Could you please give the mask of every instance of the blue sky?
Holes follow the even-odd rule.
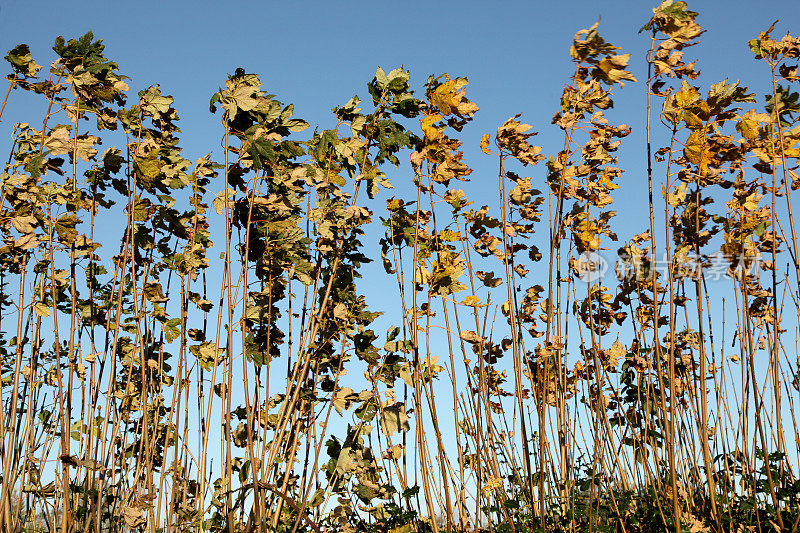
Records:
[[[520,112],[540,135],[533,140],[551,155],[562,147],[562,131],[550,124],[563,86],[573,69],[568,53],[573,34],[602,18],[599,33],[631,56],[630,69],[639,81],[616,91],[615,108],[606,112],[609,120],[633,127],[620,149],[620,166],[626,171],[615,194],[616,226],[621,241],[647,228],[644,127],[645,103],[645,53],[650,39],[637,31],[650,16],[655,2],[624,0],[602,3],[586,0],[566,2],[516,1],[490,3],[473,1],[396,2],[320,1],[222,3],[150,1],[127,3],[0,0],[0,53],[26,42],[38,63],[48,65],[53,60],[52,43],[58,35],[73,39],[90,30],[106,44],[106,56],[117,61],[121,72],[130,77],[129,105],[135,102],[135,92],[159,82],[164,94],[172,94],[181,120],[183,155],[191,161],[210,152],[219,160],[220,118],[208,112],[209,98],[238,66],[260,75],[264,88],[286,103],[295,103],[295,113],[313,126],[332,127],[331,107],[343,104],[356,93],[367,100],[365,86],[379,66],[387,70],[401,66],[411,70],[412,86],[420,90],[429,73],[469,77],[468,95],[481,109],[462,135],[467,163],[476,170],[464,190],[479,204],[497,202],[496,159],[481,154],[477,147],[482,133],[492,132],[508,117]],[[800,22],[800,0],[751,2],[714,0],[688,3],[690,8],[701,13],[698,21],[707,30],[700,45],[685,50],[688,61],[700,57],[701,76],[695,83],[704,88],[727,77],[742,82],[763,93],[769,80],[766,66],[754,60],[745,43],[777,19],[776,36]],[[42,109],[32,108],[20,90],[14,92],[0,124],[0,138],[9,146],[11,125],[18,121],[38,122]],[[382,195],[409,193],[411,172],[407,165],[386,171],[397,190]],[[377,234],[366,242],[366,252],[378,259]],[[377,290],[385,282],[379,260],[370,265],[377,277]],[[544,165],[531,169],[534,184],[542,185]]]
[[[419,88],[430,73],[469,77],[467,96],[482,108],[463,134],[467,163],[475,169],[466,192],[480,203],[496,202],[496,160],[482,155],[477,147],[482,133],[492,133],[506,118],[520,112],[540,135],[534,141],[549,155],[561,148],[563,133],[550,123],[563,86],[573,69],[568,53],[573,34],[602,18],[599,33],[631,56],[630,70],[640,81],[615,92],[615,108],[606,114],[611,122],[628,124],[633,130],[620,151],[620,166],[626,170],[613,206],[620,212],[616,224],[621,241],[644,230],[647,225],[644,126],[646,77],[644,55],[650,39],[637,33],[657,3],[638,0],[599,1],[460,1],[354,2],[268,1],[225,4],[221,2],[46,2],[26,0],[0,0],[0,53],[22,42],[29,45],[37,62],[46,66],[54,59],[51,47],[56,37],[75,38],[90,30],[106,43],[106,56],[118,62],[121,73],[130,77],[129,105],[135,101],[135,91],[160,82],[163,93],[172,95],[181,120],[183,155],[191,161],[210,152],[219,160],[220,118],[208,112],[209,98],[238,66],[259,75],[266,89],[285,103],[295,103],[295,114],[322,129],[333,125],[330,109],[357,94],[366,99],[365,85],[379,66],[387,70],[402,66],[412,71],[412,87]],[[698,21],[707,31],[700,45],[685,51],[690,61],[700,56],[701,77],[694,84],[706,87],[727,77],[763,93],[769,76],[766,66],[753,59],[746,42],[779,18],[775,36],[791,29],[800,33],[800,0],[774,1],[709,0],[688,2],[690,9],[701,12]],[[40,116],[18,90],[14,93],[0,125],[3,151],[10,147],[10,126],[16,121],[38,122]],[[387,176],[402,194],[411,185],[408,164],[395,171],[387,168]],[[531,170],[535,183],[542,184],[544,166]],[[378,258],[377,239],[365,245]],[[375,274],[382,272],[379,259],[373,265]],[[380,284],[367,291],[377,295]]]
[[[477,193],[482,181],[494,184],[494,161],[475,152],[481,135],[519,111],[541,136],[536,139],[548,154],[559,149],[562,135],[550,122],[563,86],[572,69],[568,54],[573,34],[602,17],[601,34],[631,56],[631,70],[641,80],[645,77],[644,54],[649,40],[636,32],[649,17],[655,3],[629,0],[602,3],[584,0],[567,2],[520,1],[491,3],[474,1],[396,2],[315,1],[231,3],[146,1],[129,3],[0,0],[0,52],[23,42],[29,44],[39,64],[50,64],[55,36],[76,37],[90,30],[106,43],[106,55],[119,63],[121,72],[131,77],[131,93],[159,82],[164,93],[174,95],[180,117],[186,158],[193,160],[218,146],[219,118],[207,113],[209,97],[238,66],[260,75],[266,89],[286,103],[294,103],[297,115],[314,125],[330,126],[331,108],[347,101],[354,94],[366,95],[364,87],[378,66],[387,70],[404,65],[419,88],[429,74],[447,73],[470,78],[468,95],[482,109],[463,135]],[[687,57],[701,56],[701,84],[705,86],[724,78],[767,81],[764,67],[752,59],[745,42],[779,18],[779,33],[800,20],[800,2],[768,0],[758,3],[739,1],[690,1],[690,8],[700,12],[699,22],[708,30],[701,45],[687,50]],[[623,142],[621,167],[628,169],[620,193],[632,200],[642,194],[644,85],[637,82],[620,91],[608,119],[633,126],[633,134]],[[7,139],[10,123],[31,118],[22,102],[10,101],[0,132]]]

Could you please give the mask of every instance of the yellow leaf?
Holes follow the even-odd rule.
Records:
[[[710,160],[710,149],[708,144],[705,139],[705,135],[700,131],[694,131],[687,140],[684,150],[684,154],[690,162],[699,166],[701,173],[705,174]]]
[[[695,102],[699,99],[699,93],[685,81],[683,81],[682,89],[675,94],[675,103],[680,107],[684,108]]]
[[[421,128],[426,138],[432,141],[436,141],[443,137],[443,133],[440,129],[433,126],[433,124],[444,118],[439,114],[434,114],[425,117],[421,121]]]
[[[488,133],[483,135],[480,143],[480,147],[483,153],[490,155],[492,152],[488,148],[490,140],[490,133],[489,135]]]
[[[452,113],[453,109],[457,109],[464,92],[456,92],[467,83],[459,83],[460,80],[458,79],[449,80],[443,83],[435,89],[430,98],[431,103],[435,105],[442,113],[446,115]]]
[[[607,367],[616,367],[620,359],[625,356],[627,352],[625,348],[619,341],[620,340],[615,340],[611,348],[604,350],[607,357]]]
[[[483,304],[475,295],[470,295],[464,299],[461,303],[461,305],[476,307],[484,307],[489,304]]]
[[[683,114],[683,119],[684,121],[690,129],[697,129],[702,128],[703,122],[696,114],[686,110]]]
[[[598,68],[603,72],[610,83],[618,83],[622,86],[624,86],[623,80],[626,80],[635,82],[638,80],[629,71],[623,70],[627,65],[630,55],[631,54],[624,54],[607,57],[605,58],[598,63]]]
[[[51,309],[47,305],[42,302],[37,302],[34,306],[34,310],[36,314],[42,317],[49,317],[51,313]]]
[[[752,194],[748,195],[745,201],[742,205],[743,208],[748,211],[755,211],[758,207],[758,203],[762,196],[756,193]]]
[[[478,344],[485,340],[475,332],[470,330],[464,330],[460,332],[460,338],[467,342],[474,344]]]
[[[741,117],[741,121],[736,126],[737,130],[748,140],[754,140],[757,138],[759,131],[759,124],[769,122],[769,115],[765,113],[756,113],[755,109],[750,109]]]
[[[677,207],[683,204],[685,200],[687,195],[686,191],[687,187],[685,183],[683,183],[678,187],[673,190],[673,192],[666,193],[666,199],[669,205],[673,207]]]

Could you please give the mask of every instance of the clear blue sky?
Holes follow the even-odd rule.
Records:
[[[379,65],[387,70],[401,65],[409,69],[418,88],[428,75],[446,73],[469,77],[468,96],[482,108],[473,124],[463,133],[469,161],[476,169],[473,181],[490,183],[494,192],[494,162],[474,152],[481,134],[492,131],[508,116],[524,111],[523,118],[541,132],[537,140],[549,154],[559,150],[562,135],[550,122],[561,90],[571,70],[568,52],[573,34],[602,17],[601,35],[631,54],[631,70],[641,80],[645,77],[644,54],[648,38],[637,33],[657,2],[625,0],[604,3],[586,0],[561,2],[547,1],[479,2],[475,1],[389,2],[324,1],[197,2],[44,2],[32,0],[0,0],[0,52],[26,42],[39,63],[47,65],[54,58],[50,48],[56,36],[77,37],[90,30],[107,44],[106,55],[119,63],[121,72],[131,77],[131,93],[159,82],[164,93],[174,95],[180,117],[186,158],[192,160],[219,146],[219,119],[207,113],[209,97],[237,66],[260,75],[266,89],[297,108],[295,112],[313,125],[330,126],[331,108],[347,101],[355,93],[365,96],[364,86]],[[687,56],[702,56],[700,84],[707,85],[726,77],[747,81],[766,74],[747,49],[746,41],[780,17],[781,32],[800,22],[800,0],[750,2],[714,0],[689,2],[690,8],[701,13],[699,21],[707,30],[700,46],[687,50]],[[632,83],[617,95],[616,111],[609,114],[610,120],[630,124],[634,132],[623,144],[621,167],[628,169],[620,193],[640,198],[644,152],[642,136],[644,85]],[[0,132],[7,139],[12,122],[31,119],[24,106],[12,100]]]
[[[646,78],[644,55],[650,40],[637,32],[658,2],[636,0],[510,1],[335,1],[183,2],[146,0],[131,2],[0,0],[0,53],[22,42],[29,45],[37,62],[46,66],[53,60],[52,45],[55,37],[75,38],[90,30],[106,44],[106,56],[118,62],[121,72],[131,78],[129,104],[134,103],[136,91],[160,82],[163,93],[173,95],[181,120],[183,155],[191,161],[215,149],[211,156],[219,159],[220,119],[207,111],[210,97],[238,66],[260,75],[264,88],[286,103],[295,103],[295,113],[313,125],[332,126],[330,109],[357,94],[366,99],[365,85],[379,66],[387,70],[401,66],[412,70],[412,87],[419,88],[430,73],[469,77],[468,95],[481,109],[463,136],[468,163],[476,169],[466,193],[487,203],[496,202],[496,161],[479,153],[478,143],[482,133],[492,133],[507,117],[524,111],[523,119],[541,133],[535,142],[544,146],[544,154],[552,154],[561,148],[562,132],[549,123],[557,107],[561,90],[572,70],[568,53],[573,34],[602,18],[599,33],[631,56],[630,68],[639,81]],[[701,13],[698,21],[707,31],[699,46],[686,50],[686,58],[700,57],[701,76],[695,83],[704,87],[728,77],[763,93],[769,75],[764,65],[753,60],[746,43],[778,18],[777,36],[789,29],[800,34],[800,0],[711,0],[689,2],[689,8]],[[643,83],[632,83],[617,92],[615,109],[606,113],[611,122],[629,124],[634,132],[623,143],[620,165],[625,171],[614,205],[620,213],[615,225],[622,241],[644,230],[647,224],[644,136],[645,91]],[[1,151],[10,147],[10,125],[18,121],[38,122],[41,112],[32,113],[20,91],[15,92],[0,125]],[[411,181],[408,165],[396,171],[386,170],[401,195]],[[533,169],[534,183],[542,184],[544,166]],[[386,283],[378,260],[373,265],[379,284]],[[366,243],[368,253],[378,255],[378,243]],[[373,296],[369,303],[380,308],[381,300]]]
[[[412,87],[419,88],[430,73],[469,77],[468,96],[482,108],[462,135],[467,161],[475,170],[465,192],[479,203],[496,203],[496,161],[477,150],[481,134],[494,131],[503,120],[519,111],[540,135],[535,140],[550,155],[562,148],[562,132],[549,123],[557,107],[561,90],[572,70],[568,52],[574,33],[602,18],[600,34],[631,56],[630,68],[639,81],[615,92],[616,108],[606,113],[611,122],[629,124],[634,132],[622,142],[620,166],[625,170],[613,206],[619,213],[615,225],[621,241],[647,228],[644,134],[645,72],[644,55],[650,39],[637,33],[657,2],[626,0],[602,3],[588,0],[563,2],[543,1],[479,2],[471,0],[419,2],[308,1],[211,3],[207,2],[142,1],[131,3],[0,0],[0,53],[22,42],[29,45],[37,62],[46,66],[53,60],[52,44],[56,37],[75,38],[90,30],[106,44],[106,56],[118,62],[121,73],[130,77],[129,105],[136,101],[136,91],[160,82],[164,94],[172,94],[181,120],[183,155],[191,161],[211,151],[219,159],[220,117],[208,112],[209,98],[238,66],[260,75],[265,88],[286,103],[294,103],[296,115],[324,128],[333,125],[330,109],[357,94],[367,99],[365,86],[379,66],[387,70],[400,66],[412,70]],[[698,21],[707,30],[700,45],[685,50],[688,61],[700,56],[701,77],[693,83],[706,87],[725,78],[738,79],[760,94],[767,90],[767,67],[753,59],[746,42],[779,18],[775,36],[792,29],[800,34],[800,0],[765,0],[757,4],[740,0],[689,1],[689,8],[701,13]],[[38,121],[42,110],[30,107],[22,91],[15,91],[0,125],[3,150],[10,146],[10,127],[15,121]],[[408,192],[411,171],[406,164],[398,170],[386,169],[400,196]],[[374,274],[379,288],[386,282],[378,260],[367,271]],[[378,258],[377,237],[366,241],[366,253]],[[544,165],[531,170],[535,184],[542,184]],[[381,201],[372,204],[379,217]]]

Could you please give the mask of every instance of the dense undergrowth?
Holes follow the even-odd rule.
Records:
[[[223,143],[219,156],[187,160],[179,145],[178,117],[173,100],[154,85],[131,98],[125,78],[91,33],[74,40],[57,39],[50,69],[39,67],[25,44],[7,52],[12,71],[0,114],[20,90],[42,99],[46,114],[16,125],[0,193],[0,344],[2,367],[0,530],[6,531],[358,531],[402,533],[436,531],[800,531],[800,489],[797,430],[799,253],[792,211],[800,143],[797,59],[800,41],[771,28],[749,42],[771,91],[758,97],[736,82],[694,87],[698,72],[691,48],[704,32],[685,3],[666,0],[640,32],[650,38],[647,81],[626,71],[629,57],[599,36],[597,25],[576,34],[570,52],[574,67],[550,127],[563,131],[563,149],[549,155],[532,143],[533,130],[516,115],[466,153],[458,137],[477,111],[463,77],[433,76],[417,87],[405,70],[377,71],[365,95],[334,109],[330,123],[312,130],[253,75],[238,69],[210,99],[220,130],[208,133],[209,150]],[[623,171],[615,153],[631,131],[613,111],[613,91],[647,93],[647,177],[649,198],[622,197]],[[469,157],[496,160],[498,198],[482,202],[468,197]],[[615,198],[649,207],[649,226],[631,229],[615,226]],[[367,292],[359,274],[370,260],[383,261],[385,275]],[[376,236],[382,257],[370,257],[364,242]]]

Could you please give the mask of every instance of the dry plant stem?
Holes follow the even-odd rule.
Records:
[[[532,489],[529,485],[532,474],[528,441],[528,434],[524,417],[525,408],[522,398],[523,391],[522,378],[522,360],[521,353],[524,349],[520,338],[513,292],[515,286],[509,261],[511,252],[507,240],[508,227],[505,182],[505,172],[503,167],[504,157],[503,151],[500,149],[499,164],[500,207],[502,214],[502,221],[503,229],[502,234],[507,293],[509,308],[509,318],[512,341],[515,396],[520,414],[520,427],[522,435],[522,450],[525,468],[526,488]],[[544,440],[545,432],[541,430],[545,421],[541,420],[540,425],[540,439]],[[541,493],[539,498],[544,499]]]
[[[3,418],[13,421],[16,417],[16,411],[22,355],[23,325],[23,320],[25,305],[25,281],[27,269],[24,262],[20,277],[19,298],[16,306],[17,310],[17,343],[15,347],[15,372],[9,414],[6,418],[2,416],[4,410],[0,409],[0,432],[2,432],[2,446],[0,450],[3,454],[2,505],[2,517],[3,523],[0,523],[0,529],[16,527],[11,514],[11,503],[10,499],[14,478],[11,474],[11,463],[13,454],[8,449],[12,447],[13,435],[7,435],[7,425]],[[6,444],[6,436],[10,437]]]
[[[784,129],[780,118],[777,114],[777,104],[776,107],[776,117],[773,122],[777,127],[780,144],[780,154],[779,161],[781,162],[783,187],[786,200],[787,213],[789,224],[788,224],[792,241],[792,246],[793,254],[791,255],[794,268],[797,294],[800,295],[800,249],[798,249],[798,244],[793,216],[791,197],[791,193],[792,189],[787,171],[787,161]],[[771,71],[772,95],[773,100],[777,102],[778,98],[777,91],[777,83],[775,71],[777,65],[774,61],[770,61],[769,64]],[[773,165],[772,169],[773,173],[773,179],[772,198],[774,204],[774,197],[776,193],[775,182],[775,165],[776,161]],[[772,153],[776,154],[773,137],[771,137],[772,149]],[[773,262],[775,260],[773,251]],[[773,249],[775,243],[773,239]]]
[[[11,91],[14,87],[15,83],[16,80],[9,80],[9,86],[3,99],[2,105],[0,105],[0,118],[1,120],[6,105],[8,101]]]
[[[561,249],[564,193],[565,187],[563,173],[559,172],[559,181],[556,202],[556,219],[551,214],[549,250],[547,314],[545,338],[550,340],[552,333],[552,323],[555,317],[557,321],[556,334],[561,338],[561,317],[562,313],[561,302]],[[568,455],[566,433],[564,420],[558,420],[559,442],[559,462],[563,472],[567,469],[566,464]],[[539,489],[539,504],[540,528],[545,529],[545,504],[543,495],[544,489],[544,476],[540,474]],[[540,435],[544,433],[543,399],[540,393],[535,404],[539,421]],[[563,373],[560,380],[562,391],[566,389],[566,382],[565,367],[561,354],[561,350],[557,350],[558,369]],[[571,146],[575,129],[574,125],[565,134],[564,144],[561,153],[566,154]],[[545,472],[545,467],[541,462],[544,455],[544,442],[539,441],[539,472]],[[558,303],[553,306],[553,275],[554,255],[555,253],[556,283],[555,295]],[[559,497],[563,499],[566,495],[566,487],[560,488]],[[549,198],[552,199],[552,189]],[[566,358],[566,353],[562,356]]]
[[[452,338],[450,334],[450,322],[446,298],[441,298],[442,310],[445,322],[445,326],[448,333],[446,337],[447,341],[450,364],[452,371],[450,376],[452,388],[454,420],[453,422],[458,452],[459,475],[458,482],[459,491],[457,504],[458,522],[458,527],[463,530],[465,527],[465,516],[466,512],[465,497],[465,462],[459,421],[458,408],[458,391],[456,382],[454,354],[455,350],[452,343]]]
[[[219,301],[220,302],[214,344],[213,368],[211,376],[210,388],[207,406],[200,414],[201,420],[209,423],[211,419],[214,390],[219,359],[219,343],[222,325],[223,302],[225,295],[230,293],[230,262],[231,214],[230,199],[226,191],[224,195],[225,241],[223,280]],[[200,471],[197,510],[201,515],[205,513],[206,481],[206,467],[208,452],[208,441],[210,434],[209,427],[202,427],[200,437]],[[223,187],[227,190],[229,166],[228,156],[229,150],[229,132],[226,126],[223,138],[224,162],[224,178]],[[222,114],[223,125],[227,124],[227,115]],[[205,530],[202,522],[200,528],[201,533]],[[198,400],[202,404],[203,399],[202,394]],[[229,328],[233,325],[229,323]]]
[[[474,469],[480,472],[481,468],[482,453],[488,454],[495,449],[494,429],[491,420],[491,411],[489,402],[483,356],[478,358],[478,381],[477,385],[472,381],[471,374],[466,355],[465,343],[461,337],[461,330],[458,307],[454,302],[453,306],[456,329],[459,335],[462,354],[464,359],[465,371],[470,389],[477,390],[478,394],[470,394],[471,414],[465,414],[464,419],[471,420],[473,416],[476,426],[473,434],[478,464]],[[476,277],[466,236],[462,242],[462,251],[469,275],[470,290],[472,295],[476,295],[475,281]],[[476,481],[477,488],[475,517],[481,516],[480,509],[480,504],[482,497],[482,479],[480,475]],[[499,468],[495,456],[491,453],[491,457],[486,459],[486,465],[496,478],[499,474]],[[476,330],[480,331],[480,320],[477,308],[473,308],[472,313]],[[484,423],[486,427],[486,435],[484,436]],[[466,227],[463,227],[464,232],[466,235]],[[461,226],[457,226],[461,232]]]
[[[424,440],[424,429],[422,417],[422,392],[418,376],[422,371],[419,358],[418,321],[416,313],[417,306],[417,292],[415,288],[412,293],[412,312],[410,328],[410,334],[412,345],[413,355],[414,381],[413,379],[415,417],[416,428],[416,452],[419,458],[424,495],[427,507],[429,521],[435,533],[438,533],[438,525],[435,518],[435,510],[429,478],[427,450]],[[415,220],[414,246],[412,262],[415,266],[412,281],[412,288],[418,284],[416,266],[418,262],[420,231],[420,204],[422,192],[421,176],[416,176],[417,194]]]
[[[721,527],[716,500],[717,492],[715,478],[715,471],[711,459],[709,444],[710,435],[708,423],[707,364],[707,355],[705,349],[705,338],[704,333],[701,283],[702,270],[696,274],[694,281],[698,325],[700,366],[698,383],[700,390],[700,418],[699,437],[705,469],[706,480],[711,508],[711,515],[717,527]],[[700,205],[700,192],[698,187],[696,194],[695,230],[699,235],[700,229],[699,217]],[[695,255],[700,258],[699,243],[695,242]],[[697,269],[702,269],[702,265],[698,265]]]
[[[669,322],[668,372],[667,379],[669,385],[665,385],[662,368],[661,341],[659,337],[658,285],[656,277],[657,269],[653,268],[654,335],[653,340],[655,358],[658,371],[662,406],[666,406],[666,389],[669,388],[668,432],[667,445],[672,495],[673,517],[676,533],[680,533],[681,525],[681,511],[678,488],[675,445],[676,441],[676,428],[677,408],[675,355],[676,323],[675,317],[674,284],[675,279],[672,253],[669,245],[665,244],[665,248],[668,280],[667,293],[669,300]],[[666,188],[670,190],[670,184],[673,148],[676,141],[677,126],[672,129],[668,162],[666,168],[667,183]],[[669,243],[671,239],[669,216],[669,205],[665,203],[664,208],[665,234],[665,243]],[[665,417],[667,413],[666,407],[662,407]],[[655,262],[655,251],[652,258]]]
[[[254,515],[256,516],[259,530],[264,526],[264,516],[263,501],[259,487],[259,476],[260,468],[253,466],[256,462],[255,447],[252,430],[255,419],[255,410],[250,398],[250,390],[249,369],[247,363],[247,357],[242,356],[243,390],[245,405],[247,430],[246,441],[246,456],[251,465],[250,472],[252,478]],[[250,256],[249,252],[254,204],[251,203],[248,213],[248,221],[244,246],[245,252],[242,267],[242,284],[244,288],[244,293],[242,315],[247,316],[248,307],[249,267]],[[243,320],[241,326],[241,338],[242,346],[246,345],[248,330]],[[258,396],[256,390],[256,406],[258,401]]]
[[[441,483],[443,484],[445,495],[445,515],[447,532],[450,533],[453,524],[452,503],[450,491],[450,482],[447,471],[450,465],[445,452],[443,443],[436,409],[435,394],[433,390],[432,382],[428,381],[425,385],[425,389],[430,409],[437,448],[437,458],[440,468]],[[431,212],[433,230],[435,234],[438,234],[438,229],[436,223],[436,216],[433,197],[433,182],[428,175],[428,195]],[[426,359],[430,360],[431,354],[430,345],[431,317],[429,313],[426,316]],[[428,298],[427,305],[428,309],[431,309],[432,299],[432,294],[429,288],[427,294]]]
[[[784,140],[784,133],[778,108],[777,82],[775,72],[777,64],[773,61],[769,61],[773,101],[776,102],[773,121],[777,129],[780,146],[779,157],[775,144],[774,135],[770,135],[771,149],[773,156],[772,166],[771,209],[771,227],[774,234],[777,225],[776,204],[777,185],[776,166],[780,164],[783,172],[782,181],[787,203],[787,212],[792,241],[793,259],[797,291],[800,296],[800,259],[794,225],[791,204],[791,195],[787,170],[787,162]],[[773,377],[773,389],[776,417],[776,431],[778,436],[777,451],[786,454],[786,447],[782,422],[779,360],[778,347],[780,343],[780,322],[778,318],[777,295],[777,238],[773,237],[770,251],[772,263],[771,275],[772,279],[773,325],[773,348],[770,352],[771,369]]]
[[[10,498],[12,489],[16,480],[11,474],[11,461],[6,444],[7,425],[2,418],[2,409],[0,409],[0,444],[3,457],[3,471],[2,494],[0,494],[0,506],[2,510],[0,517],[0,529],[2,529],[4,520],[7,527],[11,527],[12,519],[10,512],[11,503]],[[25,273],[27,269],[27,257],[22,264],[20,283],[20,300],[16,310],[19,314],[17,328],[17,344],[15,348],[15,366],[14,383],[12,391],[11,406],[8,417],[9,422],[16,419],[16,408],[19,389],[19,375],[22,353],[23,330],[22,325],[24,285]],[[43,120],[42,135],[39,145],[39,155],[44,151],[45,133],[54,102],[52,94],[47,96],[48,106]],[[8,99],[13,84],[10,84],[0,109],[0,118]],[[66,503],[62,512],[62,532],[67,518],[68,509]],[[61,82],[62,71],[57,78],[56,85]],[[0,393],[0,403],[2,403],[2,397]],[[10,161],[13,153],[8,156]]]
[[[647,110],[646,117],[648,196],[650,231],[650,253],[651,261],[656,261],[656,252],[654,208],[652,180],[651,123],[652,94],[651,85],[654,79],[652,75],[652,59],[655,48],[655,37],[656,33],[654,28],[651,34],[651,45],[648,56]],[[662,413],[666,414],[666,403],[664,389],[664,381],[661,368],[661,344],[658,334],[660,317],[657,275],[657,270],[651,265],[652,275],[653,317],[653,353],[659,384]],[[669,422],[669,428],[667,441],[671,488],[673,503],[673,522],[676,533],[680,533],[680,510],[678,504],[678,494],[675,465],[674,438],[674,399],[671,403]],[[667,167],[667,188],[669,188],[670,169],[675,138],[675,130],[673,129],[670,143],[669,160]],[[674,380],[674,356],[671,342],[669,355],[670,365],[670,390],[672,391]],[[672,294],[672,278],[671,267],[669,267],[669,293]],[[673,339],[672,330],[672,310],[670,306],[670,315],[671,339]],[[669,245],[665,244],[667,254],[669,254]],[[669,243],[668,234],[665,243]],[[670,265],[669,256],[666,263]],[[667,217],[665,205],[665,219]],[[672,296],[669,303],[672,304]]]

